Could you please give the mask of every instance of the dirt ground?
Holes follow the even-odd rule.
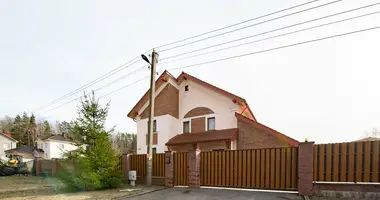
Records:
[[[132,187],[126,185],[118,189],[114,189],[98,191],[87,192],[67,193],[62,193],[58,192],[56,188],[59,184],[56,179],[52,178],[46,178],[31,176],[10,176],[6,177],[0,177],[0,199],[5,200],[45,200],[54,198],[56,200],[74,200],[97,199],[118,199],[122,197],[128,196],[132,196],[137,194],[144,193],[161,189],[162,187],[155,186],[151,187],[137,186],[132,188]]]

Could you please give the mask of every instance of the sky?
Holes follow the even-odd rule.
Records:
[[[306,2],[306,0],[241,0],[231,1],[209,0],[177,1],[173,0],[153,1],[125,1],[75,0],[59,1],[37,0],[33,1],[21,0],[16,1],[0,0],[0,92],[0,116],[14,116],[23,112],[34,112],[41,118],[52,122],[76,119],[78,101],[72,100],[82,96],[83,90],[43,110],[36,109],[82,86],[148,50],[158,46],[289,7]],[[306,138],[317,143],[344,142],[362,138],[367,132],[380,127],[379,84],[380,61],[377,56],[380,49],[380,29],[322,41],[184,69],[188,73],[246,99],[258,121],[289,136],[301,141]],[[183,47],[161,52],[166,47],[156,49],[159,55],[158,71],[262,50],[371,27],[380,26],[380,14],[370,16],[266,41],[166,64],[160,64],[161,59],[181,53],[297,23],[377,2],[373,0],[360,1],[344,0],[330,5],[252,27]],[[109,101],[111,105],[106,127],[116,126],[116,130],[126,132],[136,132],[136,124],[126,115],[149,87],[149,80],[145,79],[99,100],[103,105]],[[149,70],[146,63],[141,61],[88,88],[86,92],[106,84],[141,67],[146,68],[130,76],[97,92],[98,97],[149,75]],[[380,10],[379,5],[365,9],[283,30],[234,43],[226,46],[230,46],[316,25]],[[321,0],[309,5],[235,27],[241,27],[332,1],[333,0]],[[170,71],[175,77],[180,74],[181,70]],[[45,111],[64,104],[58,108],[45,113]]]

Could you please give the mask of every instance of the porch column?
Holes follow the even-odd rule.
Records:
[[[192,188],[199,188],[200,186],[200,160],[201,152],[198,144],[193,145],[193,149],[189,151],[188,161],[189,167],[189,178],[188,176],[189,183],[189,187]]]
[[[122,166],[124,181],[125,183],[129,183],[129,179],[130,163],[130,155],[132,154],[123,154],[122,157]]]
[[[168,187],[173,187],[174,185],[174,168],[173,157],[174,159],[173,152],[171,151],[165,151],[165,159],[164,157],[165,165],[165,186]]]
[[[314,142],[302,142],[304,143],[299,143],[298,158],[298,189],[299,195],[312,195],[313,193],[313,146]]]

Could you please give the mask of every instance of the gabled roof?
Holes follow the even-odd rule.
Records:
[[[231,141],[236,139],[236,135],[238,130],[237,128],[231,128],[233,129],[228,129],[216,130],[208,131],[193,133],[187,133],[179,134],[170,139],[166,144],[167,145],[191,144],[194,143],[202,142],[219,141]]]
[[[54,135],[50,136],[40,139],[44,141],[47,140],[55,140],[59,141],[70,142],[71,140],[67,138],[63,137],[65,136],[59,135]]]
[[[169,78],[173,79],[178,85],[182,83],[185,80],[190,80],[211,90],[217,93],[225,96],[229,98],[234,102],[243,104],[245,105],[255,121],[256,119],[251,110],[248,104],[245,99],[226,91],[213,85],[199,79],[184,72],[183,72],[176,78],[167,71],[165,70],[156,81],[155,83],[156,91],[163,84],[168,81]],[[138,109],[139,111],[148,99],[149,95],[149,89],[144,95],[132,109],[128,114],[128,117],[133,118],[142,113],[138,113]]]
[[[37,150],[39,152],[45,152],[41,149],[39,149],[35,147],[31,146],[22,146],[15,148],[4,151],[4,152],[8,153],[10,152],[25,153],[33,153],[34,150]]]
[[[277,131],[262,124],[256,121],[250,119],[238,113],[235,113],[235,117],[236,116],[238,120],[241,120],[245,122],[249,123],[255,127],[256,128],[260,129],[269,134],[271,134],[276,137],[287,142],[290,145],[296,147],[299,145],[299,142],[296,140],[288,136]]]
[[[4,137],[13,141],[18,142],[17,140],[6,134],[2,133],[0,133],[0,135]]]

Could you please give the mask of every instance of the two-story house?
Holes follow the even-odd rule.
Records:
[[[245,99],[210,84],[188,74],[183,72],[176,78],[172,76],[169,72],[165,71],[155,82],[156,90],[154,113],[153,153],[162,153],[167,150],[178,151],[187,151],[193,148],[198,148],[203,151],[220,150],[228,150],[293,146],[298,146],[298,141],[293,139],[258,122]],[[149,109],[149,92],[148,90],[127,115],[137,123],[137,153],[147,153],[147,140]]]
[[[64,154],[65,153],[71,151],[76,150],[78,147],[73,144],[71,140],[67,138],[63,135],[53,135],[48,137],[40,139],[37,140],[37,146],[38,148],[43,150],[44,154],[43,156],[39,155],[45,159],[62,158],[63,158]]]
[[[0,159],[5,160],[6,160],[6,155],[5,151],[6,151],[10,149],[16,148],[16,145],[18,141],[16,139],[12,138],[10,133],[0,133]]]

